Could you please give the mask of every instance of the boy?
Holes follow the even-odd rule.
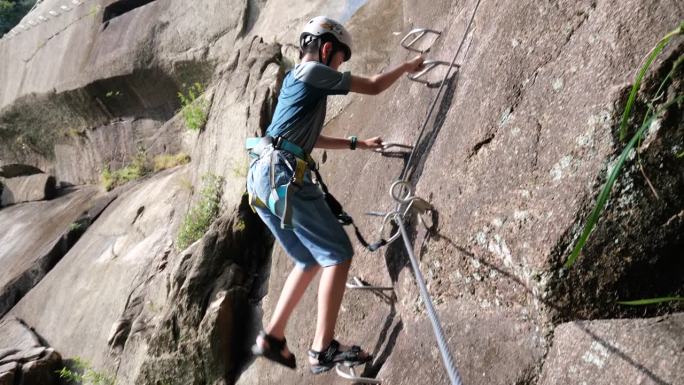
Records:
[[[385,90],[406,72],[415,72],[422,68],[423,58],[419,56],[384,73],[368,78],[354,76],[347,72],[341,73],[336,71],[342,63],[350,59],[352,51],[352,38],[341,24],[323,15],[309,20],[300,36],[301,62],[286,74],[272,122],[258,145],[252,147],[251,155],[255,158],[250,167],[247,180],[248,192],[258,204],[252,205],[296,265],[287,278],[269,324],[259,335],[252,349],[254,353],[291,368],[296,368],[295,357],[287,348],[284,335],[287,321],[309,284],[318,272],[322,271],[318,294],[318,311],[315,337],[308,353],[311,372],[317,374],[329,370],[337,363],[343,362],[350,366],[368,362],[372,357],[357,346],[343,346],[334,339],[334,330],[344,291],[353,251],[349,238],[327,204],[322,191],[311,179],[311,170],[305,166],[313,164],[308,155],[314,147],[328,149],[371,149],[380,147],[382,142],[380,136],[358,141],[356,137],[344,138],[329,137],[320,134],[325,118],[327,96],[352,92],[375,95]]]

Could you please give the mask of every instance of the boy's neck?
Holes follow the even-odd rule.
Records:
[[[310,54],[311,53],[304,55],[301,60],[301,63],[303,63],[311,61],[320,62],[318,55]]]

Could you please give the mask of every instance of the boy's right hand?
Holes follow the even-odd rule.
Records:
[[[423,69],[423,63],[425,59],[420,55],[404,63],[405,68],[406,72],[414,73],[419,71]]]

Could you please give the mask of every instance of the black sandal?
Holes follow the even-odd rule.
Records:
[[[308,352],[309,357],[316,359],[319,362],[316,364],[312,364],[310,368],[313,374],[319,374],[328,371],[338,363],[342,363],[347,366],[351,367],[366,363],[372,360],[372,356],[368,354],[364,357],[360,356],[363,352],[359,346],[351,346],[349,350],[341,351],[339,350],[340,346],[339,342],[333,339],[328,347],[322,351],[317,351],[310,349]]]
[[[252,353],[257,356],[262,356],[267,359],[285,366],[292,369],[296,369],[296,357],[290,352],[289,357],[284,357],[282,353],[286,346],[286,339],[284,338],[281,340],[274,337],[262,331],[261,331],[259,335],[267,345],[263,348],[258,344],[252,345]]]

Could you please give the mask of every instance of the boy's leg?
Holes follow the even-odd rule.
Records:
[[[282,290],[270,322],[265,331],[272,336],[280,339],[284,338],[285,328],[288,320],[292,312],[303,295],[306,289],[319,270],[319,266],[314,266],[304,270],[301,267],[295,266],[289,275]]]
[[[313,350],[320,351],[328,347],[334,336],[335,327],[339,311],[345,290],[348,273],[351,263],[351,258],[339,264],[323,268],[318,291],[318,311],[316,331],[312,347]]]
[[[279,340],[283,339],[287,322],[294,309],[308,286],[319,269],[315,260],[308,250],[301,242],[292,231],[280,229],[280,219],[264,208],[257,207],[256,211],[287,253],[295,261],[295,266],[288,276],[282,290],[270,321],[264,332]],[[262,349],[268,347],[268,343],[263,338],[258,337],[256,342]],[[280,353],[287,358],[290,354],[286,346]]]

